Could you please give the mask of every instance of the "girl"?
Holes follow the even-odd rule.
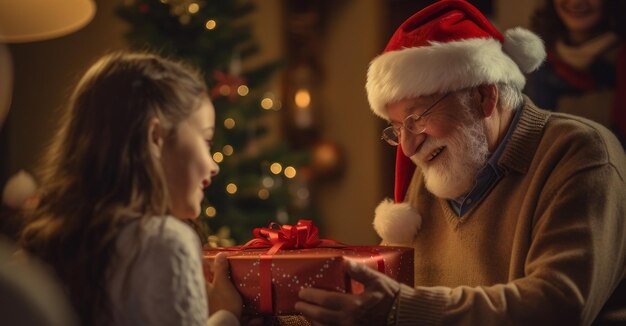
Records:
[[[41,203],[32,220],[22,232],[21,245],[26,251],[50,264],[66,288],[71,301],[83,325],[180,325],[237,324],[241,313],[241,299],[228,278],[228,264],[222,255],[217,259],[215,280],[205,288],[199,239],[188,224],[199,215],[204,188],[209,186],[219,169],[209,153],[214,130],[215,111],[207,95],[206,86],[198,74],[178,63],[149,54],[135,53],[117,53],[104,57],[95,63],[80,80],[62,117],[60,130],[53,138],[41,174],[42,188]],[[212,316],[208,319],[209,300]]]
[[[533,28],[545,41],[548,53],[547,62],[536,72],[529,76],[528,85],[526,91],[537,105],[545,109],[578,115],[595,121],[604,125],[614,132],[626,148],[626,45],[623,40],[626,35],[626,24],[621,17],[626,9],[626,2],[618,0],[547,0],[536,12],[533,18]]]

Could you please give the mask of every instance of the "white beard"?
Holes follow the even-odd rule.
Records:
[[[425,152],[427,156],[440,146],[445,146],[444,151],[435,158],[436,162],[428,166],[424,165],[423,160],[414,155],[410,159],[422,170],[427,190],[439,198],[454,199],[467,193],[474,187],[479,170],[485,166],[489,156],[487,140],[484,126],[480,120],[470,114],[469,108],[461,108],[465,116],[463,120],[467,122],[457,128],[450,136],[440,139],[428,138],[420,150],[422,157]]]

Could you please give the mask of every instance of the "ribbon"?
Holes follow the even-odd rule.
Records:
[[[262,248],[271,247],[265,254],[272,255],[280,250],[289,249],[302,249],[315,248],[321,245],[343,245],[337,241],[325,239],[319,239],[319,233],[318,229],[311,220],[299,220],[295,226],[287,225],[280,225],[274,222],[270,223],[269,228],[255,228],[253,231],[254,238],[239,248],[242,250],[247,249]]]
[[[270,248],[265,254],[260,255],[260,311],[269,314],[273,311],[271,280],[271,260],[273,255],[281,250],[314,248],[323,245],[336,245],[341,243],[336,241],[325,239],[319,239],[319,233],[318,229],[311,220],[299,220],[295,226],[289,225],[280,225],[272,221],[267,228],[255,228],[253,231],[254,238],[242,246],[237,249],[240,250],[262,248]]]

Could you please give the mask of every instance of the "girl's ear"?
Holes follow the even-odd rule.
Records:
[[[155,158],[159,159],[161,156],[164,141],[163,132],[162,126],[159,119],[155,117],[150,119],[148,126],[148,143],[149,149],[151,153]]]

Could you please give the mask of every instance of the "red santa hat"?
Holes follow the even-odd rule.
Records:
[[[366,89],[371,110],[380,117],[387,120],[386,104],[404,99],[454,91],[484,84],[509,83],[521,90],[525,84],[524,74],[537,69],[546,57],[543,43],[538,36],[522,28],[516,28],[508,31],[503,35],[473,5],[461,0],[442,0],[418,12],[405,21],[392,36],[383,53],[371,61],[367,76]],[[385,242],[411,242],[421,224],[421,218],[403,201],[415,168],[414,164],[403,153],[399,145],[396,157],[395,190],[395,203],[383,201],[375,211],[374,227]]]

